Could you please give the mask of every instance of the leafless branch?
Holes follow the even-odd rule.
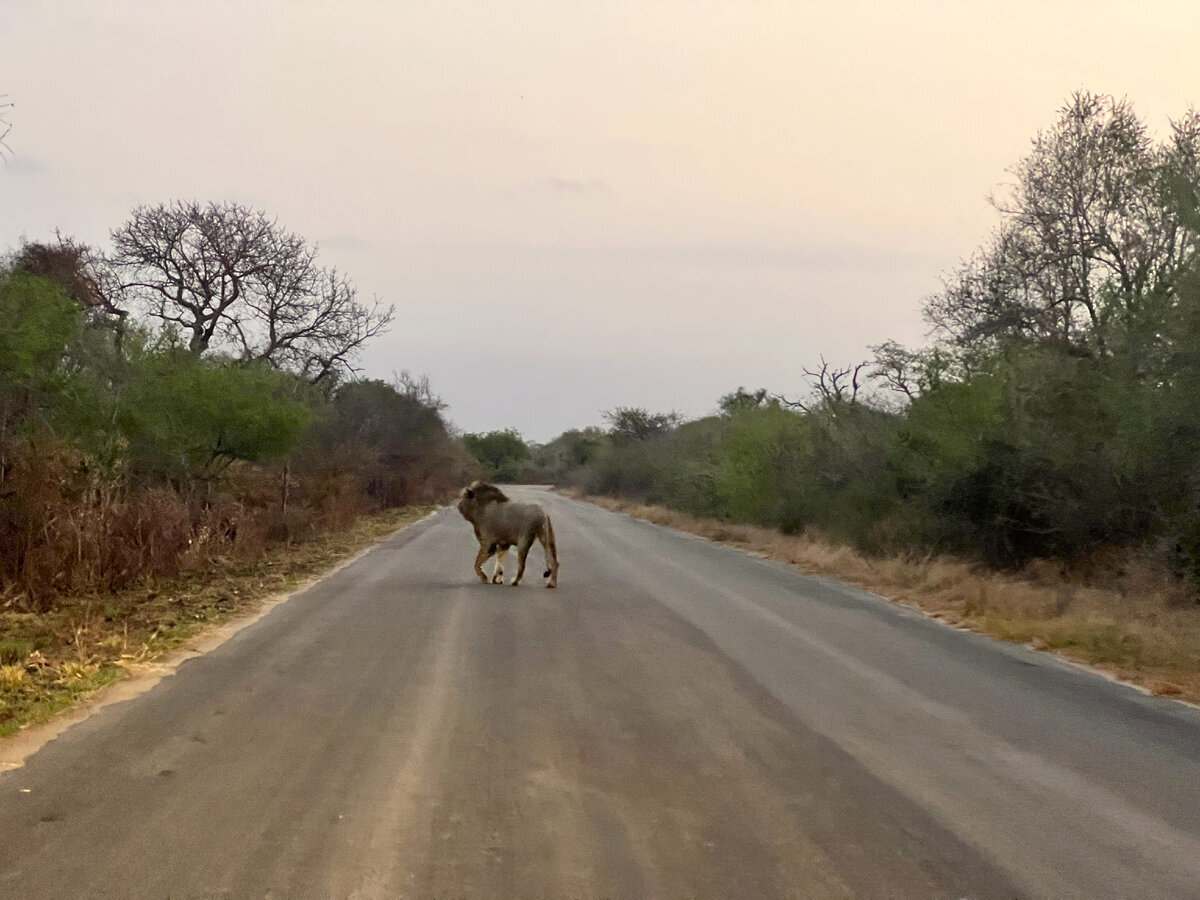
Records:
[[[15,257],[16,268],[47,279],[61,286],[68,296],[90,314],[98,319],[124,321],[129,313],[122,304],[120,282],[102,255],[88,245],[56,232],[54,243],[30,242],[23,245]]]
[[[123,288],[137,297],[148,315],[183,327],[195,354],[218,348],[246,360],[264,360],[316,383],[339,371],[354,374],[354,359],[365,342],[388,328],[394,313],[377,299],[369,306],[359,302],[354,284],[335,269],[323,269],[316,262],[316,248],[263,213],[238,204],[179,202],[135,209],[131,220],[113,234],[115,263],[127,274]]]
[[[1003,220],[992,242],[950,276],[944,290],[927,302],[926,316],[936,330],[962,348],[990,348],[1013,336],[1054,342],[1086,355],[1107,353],[1107,341],[1132,327],[1154,332],[1170,307],[1159,302],[1190,262],[1189,238],[1171,194],[1176,184],[1196,178],[1200,138],[1200,121],[1193,112],[1173,125],[1173,141],[1155,147],[1145,126],[1126,101],[1081,91],[1072,96],[1051,128],[1039,133],[1030,154],[1011,170],[1013,181],[991,202]]]
[[[407,370],[402,370],[398,373],[393,372],[392,388],[400,395],[412,400],[427,408],[440,413],[450,407],[434,392],[428,375],[424,374],[418,376],[414,375]]]
[[[12,152],[5,141],[13,126],[7,121],[7,111],[13,108],[16,105],[10,101],[5,101],[6,95],[0,95],[0,159],[4,159],[7,163],[7,157]]]
[[[822,355],[820,368],[814,371],[807,368],[802,370],[806,376],[812,380],[811,389],[811,399],[803,400],[789,400],[781,395],[774,395],[782,404],[809,413],[818,408],[833,410],[841,406],[856,404],[862,384],[861,375],[870,363],[865,361],[843,369],[833,368]]]

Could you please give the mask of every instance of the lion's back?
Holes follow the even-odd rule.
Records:
[[[541,530],[547,519],[545,511],[539,504],[523,503],[509,501],[488,504],[485,514],[484,532],[487,537],[515,544],[521,537]]]

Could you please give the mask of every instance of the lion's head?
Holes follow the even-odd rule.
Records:
[[[493,485],[476,480],[470,485],[462,489],[457,506],[459,511],[465,519],[473,523],[477,523],[479,511],[491,503],[499,503],[508,502],[508,497],[498,488]]]

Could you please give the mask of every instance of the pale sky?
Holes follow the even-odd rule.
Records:
[[[1159,134],[1200,99],[1200,4],[1194,0],[783,2],[776,0],[442,0],[41,2],[0,0],[0,91],[11,102],[8,165],[0,165],[0,251],[62,232],[103,248],[135,204],[185,199],[236,201],[257,207],[321,246],[321,261],[347,272],[363,296],[396,304],[397,320],[360,358],[364,376],[389,380],[400,368],[428,375],[457,426],[469,432],[513,426],[534,441],[601,421],[600,410],[625,405],[701,416],[738,385],[800,395],[805,365],[856,363],[887,338],[915,346],[925,341],[920,306],[948,271],[983,242],[997,219],[986,200],[1075,89],[1125,96]]]

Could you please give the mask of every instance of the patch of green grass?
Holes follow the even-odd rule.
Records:
[[[1045,642],[1054,649],[1079,651],[1084,659],[1099,664],[1109,664],[1119,666],[1137,666],[1143,657],[1143,642],[1135,635],[1129,633],[1114,623],[1079,628],[1072,632],[1048,637]]]
[[[0,638],[0,665],[13,665],[21,663],[32,654],[52,644],[52,638],[48,635],[22,636],[7,635]]]
[[[67,677],[40,684],[31,680],[18,704],[9,707],[9,702],[14,698],[7,694],[0,701],[0,715],[8,707],[12,714],[0,720],[0,738],[12,736],[28,725],[44,723],[101,688],[122,679],[128,673],[122,667],[114,665],[95,666]]]

